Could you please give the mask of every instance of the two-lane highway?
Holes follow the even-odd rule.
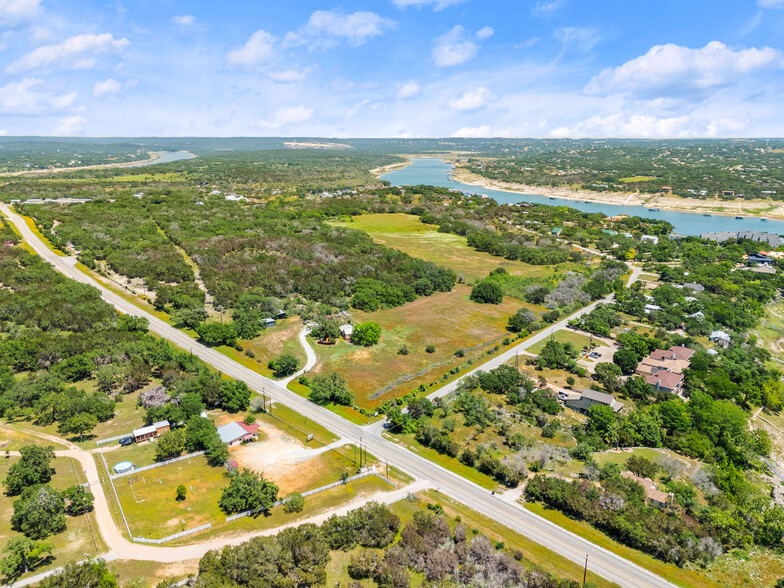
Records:
[[[66,276],[97,288],[105,300],[123,313],[146,318],[150,325],[150,330],[180,347],[191,352],[216,369],[235,379],[243,381],[256,392],[264,391],[267,395],[331,430],[342,438],[357,439],[361,437],[368,450],[378,458],[396,466],[420,480],[427,480],[442,493],[497,521],[574,562],[582,565],[587,554],[589,569],[607,579],[624,587],[673,587],[666,580],[534,514],[518,505],[508,503],[481,487],[417,455],[403,447],[383,438],[376,429],[371,430],[351,423],[328,410],[315,404],[208,347],[202,345],[182,332],[124,299],[77,269],[68,258],[58,256],[30,229],[23,218],[15,214],[5,205],[0,205],[0,209],[13,223],[22,236],[35,252]],[[122,545],[117,545],[119,557],[124,557]],[[145,555],[145,559],[155,560],[154,556]],[[514,354],[514,347],[508,353]]]

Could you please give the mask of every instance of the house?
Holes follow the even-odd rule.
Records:
[[[353,334],[354,326],[346,324],[339,327],[340,333],[344,340],[350,340]]]
[[[733,197],[735,196],[735,192],[732,190],[722,190],[721,192],[720,190],[720,195],[726,197]]]
[[[676,394],[681,396],[684,382],[683,371],[690,366],[690,360],[696,351],[684,346],[671,346],[668,350],[657,349],[641,360],[635,371],[637,375],[642,376],[648,384],[652,386],[658,391],[662,390]]]
[[[604,229],[603,228],[602,233],[612,236],[616,236],[618,233],[618,232],[614,230]]]
[[[261,320],[261,321],[265,328],[267,328],[275,326],[276,322],[276,320],[270,317]]]
[[[701,284],[692,282],[686,282],[682,284],[682,288],[686,288],[690,289],[696,293],[700,293],[704,291],[706,289]]]
[[[702,311],[698,311],[688,315],[689,318],[693,318],[697,320],[704,320],[705,316],[703,312]]]
[[[654,235],[642,235],[640,239],[641,242],[650,242],[654,244],[654,245],[658,244],[659,240],[659,237]]]
[[[138,429],[133,429],[132,434],[133,440],[138,443],[147,440],[156,438],[170,430],[170,424],[168,420],[163,420],[154,423],[148,426],[142,427]]]
[[[759,264],[768,266],[773,263],[773,259],[769,256],[757,253],[753,253],[748,256],[748,264]]]
[[[667,359],[679,361],[684,361],[688,362],[695,353],[693,349],[681,345],[679,346],[672,346],[666,350],[657,349],[652,352],[649,357],[655,360],[667,360]]]
[[[236,421],[221,426],[217,428],[217,433],[221,440],[230,447],[237,445],[243,442],[255,441],[258,437],[259,424],[248,425],[242,422]]]
[[[654,481],[649,478],[644,478],[636,475],[629,471],[623,471],[620,475],[629,480],[639,483],[644,489],[646,496],[646,502],[651,506],[658,508],[663,508],[672,502],[673,497],[673,493],[666,493],[658,489]]]
[[[561,234],[562,230],[562,228],[560,227],[556,227],[551,230],[551,234],[556,235],[556,236]]]
[[[276,312],[275,316],[276,320],[282,320],[287,318],[287,314],[284,310],[280,309]]]
[[[731,338],[729,334],[721,330],[716,330],[711,333],[709,339],[710,341],[727,348],[731,341]]]
[[[609,406],[617,413],[623,408],[623,404],[616,401],[612,395],[590,389],[586,389],[579,393],[572,392],[567,394],[563,399],[566,406],[576,411],[586,414],[591,406],[599,404]]]
[[[646,314],[647,314],[653,311],[657,311],[661,310],[661,306],[653,304],[646,304],[644,309]]]
[[[662,186],[661,189],[661,193],[664,194],[672,194],[672,187],[668,186]]]
[[[213,196],[220,195],[222,192],[220,190],[213,190],[208,194]]]
[[[225,201],[246,201],[247,199],[246,197],[239,195],[235,193],[231,193],[225,196]]]
[[[133,196],[138,199],[142,199],[144,195],[144,193],[142,192],[137,192],[139,193],[134,193]]]
[[[643,376],[647,384],[651,385],[658,391],[670,392],[677,395],[682,396],[684,377],[681,373],[670,372],[665,370],[659,370],[654,373],[644,374]]]
[[[766,265],[762,265],[758,266],[743,268],[754,273],[763,274],[767,274],[769,275],[776,274],[776,268]]]

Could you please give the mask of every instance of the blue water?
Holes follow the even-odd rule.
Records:
[[[491,189],[450,180],[447,175],[451,168],[451,164],[439,158],[413,158],[410,166],[381,175],[382,179],[386,180],[397,186],[423,184],[456,189],[472,193],[486,194],[501,204],[527,202],[549,205],[563,205],[587,212],[601,212],[607,216],[622,215],[637,216],[668,221],[673,225],[675,233],[686,235],[698,235],[705,232],[751,230],[784,235],[784,221],[773,220],[763,221],[759,218],[747,217],[740,219],[717,215],[707,217],[699,213],[693,213],[669,211],[651,211],[644,206],[591,203],[531,194],[525,194]]]
[[[174,152],[162,152],[158,154],[159,158],[153,161],[149,161],[129,166],[127,167],[142,167],[182,160],[192,159],[196,157],[196,156],[186,151],[178,151]]]

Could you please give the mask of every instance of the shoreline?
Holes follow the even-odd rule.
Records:
[[[60,173],[64,172],[103,169],[133,167],[142,167],[148,165],[152,165],[162,158],[162,153],[169,153],[166,151],[157,151],[155,152],[148,152],[150,158],[146,160],[117,163],[99,164],[84,166],[44,169],[28,170],[0,173],[0,177],[24,177],[40,175],[51,173]]]
[[[752,218],[767,218],[784,221],[784,202],[769,200],[746,200],[724,201],[714,198],[705,200],[668,195],[642,194],[635,192],[596,192],[565,187],[547,187],[512,183],[489,179],[470,172],[464,168],[456,165],[452,162],[455,181],[483,188],[503,191],[511,193],[530,194],[556,198],[565,200],[627,206],[642,206],[648,208],[658,208],[664,211],[680,212],[696,214],[709,214],[713,216],[740,216]]]

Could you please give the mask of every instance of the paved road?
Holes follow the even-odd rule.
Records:
[[[150,330],[186,350],[190,351],[215,368],[232,378],[244,381],[253,390],[259,393],[263,391],[275,401],[285,404],[304,416],[326,427],[344,439],[357,439],[361,437],[369,452],[381,460],[386,460],[421,481],[427,481],[441,492],[578,564],[583,565],[587,553],[589,569],[620,586],[632,588],[655,587],[673,587],[666,580],[526,510],[517,504],[507,502],[483,488],[439,466],[380,436],[349,422],[326,409],[316,405],[212,349],[202,345],[158,318],[142,310],[106,288],[78,270],[64,258],[56,255],[33,233],[22,218],[14,213],[5,205],[0,205],[0,209],[13,223],[33,250],[67,277],[97,288],[104,299],[125,314],[144,317],[149,321]],[[164,553],[175,548],[143,546],[116,539],[119,532],[113,521],[100,521],[101,531],[109,546],[121,558],[168,561]],[[514,353],[514,349],[509,350],[510,358]]]

